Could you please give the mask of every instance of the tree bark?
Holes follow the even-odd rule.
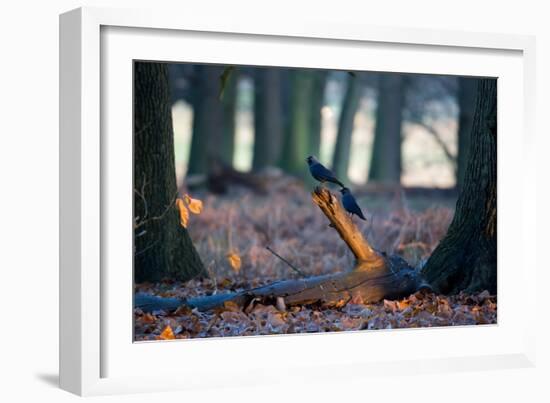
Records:
[[[282,87],[281,72],[279,68],[258,68],[255,73],[254,80],[255,95],[254,102],[254,125],[255,129],[254,136],[253,170],[257,172],[269,166],[276,166],[279,159],[282,146],[284,127],[282,105]]]
[[[468,152],[470,144],[471,133],[476,104],[477,90],[479,79],[468,77],[459,77],[459,84],[458,92],[459,114],[458,142],[457,165],[457,188],[461,188],[464,183],[464,178],[468,161]]]
[[[435,289],[443,293],[456,293],[460,291],[473,292],[485,290],[495,294],[497,277],[496,264],[497,221],[496,179],[497,105],[497,88],[495,79],[485,79],[480,81],[477,94],[476,110],[471,133],[471,142],[464,184],[457,203],[455,215],[446,235],[430,257],[423,271],[426,278]]]
[[[134,68],[134,217],[136,217],[134,232],[134,274],[136,282],[157,281],[165,277],[175,278],[184,281],[204,272],[202,263],[185,228],[180,227],[178,212],[174,204],[177,193],[174,154],[174,145],[167,65],[159,63],[135,62]]]
[[[359,77],[349,75],[348,80],[348,86],[344,100],[338,124],[337,138],[333,158],[332,168],[337,178],[344,182],[348,181],[348,168],[350,156],[351,143],[355,117],[361,96],[361,85]]]
[[[369,172],[369,181],[373,181],[391,185],[399,185],[401,176],[401,131],[403,96],[403,79],[402,75],[393,73],[383,73],[380,77],[379,84],[377,114],[376,112],[376,124],[374,142],[371,162]]]

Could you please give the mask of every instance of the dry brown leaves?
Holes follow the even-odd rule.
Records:
[[[181,220],[185,214],[185,226],[189,220],[189,211],[195,215],[189,233],[203,261],[208,268],[211,278],[200,281],[195,280],[186,283],[168,282],[136,285],[136,292],[147,292],[158,296],[187,298],[248,289],[286,278],[293,278],[296,274],[264,248],[268,245],[309,276],[349,270],[353,265],[353,256],[328,225],[326,218],[312,203],[310,193],[292,179],[284,178],[269,181],[269,195],[258,196],[240,188],[231,188],[228,195],[220,197],[197,191],[194,200],[187,195],[177,201]],[[359,298],[337,307],[302,306],[298,307],[286,306],[284,301],[274,301],[272,305],[257,302],[243,308],[229,302],[216,311],[202,312],[183,307],[172,313],[158,311],[150,314],[135,310],[135,340],[176,339],[357,330],[488,324],[496,323],[497,315],[496,298],[485,293],[471,296],[463,294],[451,297],[418,293],[401,300],[366,304]],[[368,212],[368,222],[353,220],[375,248],[390,253],[398,253],[414,266],[428,257],[445,233],[453,215],[452,209],[434,205],[432,199],[426,199],[422,208],[411,209],[416,200],[405,200],[401,197],[384,200],[375,195],[369,200],[361,197],[357,200]]]
[[[226,302],[223,307],[207,312],[202,312],[183,307],[172,313],[158,311],[150,314],[135,310],[135,341],[174,339],[280,334],[408,328],[495,324],[497,320],[497,306],[496,297],[485,291],[476,295],[461,294],[449,297],[428,293],[418,292],[402,300],[385,300],[375,304],[351,303],[340,307],[304,306],[294,306],[286,307],[278,301],[271,306],[257,302],[243,308],[232,302]],[[159,295],[185,295],[188,285],[174,283],[164,284],[160,287],[149,285],[139,287],[140,291],[155,292]],[[212,281],[206,279],[202,287],[199,282],[193,282],[194,294],[209,294],[214,287]],[[218,292],[227,292],[231,289],[222,290],[218,288]],[[172,292],[167,292],[166,287],[171,288]]]

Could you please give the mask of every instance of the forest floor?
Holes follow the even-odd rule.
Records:
[[[309,276],[347,271],[354,266],[353,256],[317,206],[312,203],[310,193],[298,182],[289,178],[272,178],[267,195],[258,195],[244,188],[233,187],[227,195],[219,196],[204,192],[193,192],[192,197],[203,200],[202,214],[190,216],[188,230],[210,276],[206,279],[196,279],[186,283],[169,281],[153,284],[136,284],[135,290],[160,296],[184,298],[245,290],[283,279],[296,278],[296,273],[287,265],[268,251],[268,246]],[[341,307],[305,306],[287,307],[257,304],[242,309],[228,302],[222,308],[206,312],[181,308],[174,312],[155,311],[145,314],[138,309],[134,311],[136,341],[182,338],[215,337],[357,330],[488,324],[496,324],[497,312],[496,297],[484,292],[474,295],[441,296],[423,291],[397,301],[385,300],[375,304],[365,304],[361,301],[353,301]],[[388,254],[397,253],[415,267],[420,267],[445,234],[453,215],[455,197],[447,192],[409,195],[401,191],[367,192],[356,191],[356,196],[367,218],[367,222],[354,218],[354,222],[375,248]]]

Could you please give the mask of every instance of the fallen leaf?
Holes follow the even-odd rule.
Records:
[[[392,312],[396,312],[398,309],[398,303],[395,301],[388,300],[384,299],[383,303],[385,309],[390,311]]]
[[[185,228],[187,228],[187,226],[189,218],[189,213],[183,201],[183,200],[178,198],[177,200],[176,198],[176,205],[179,211],[180,221],[181,226]]]
[[[483,301],[488,298],[490,297],[490,295],[489,291],[485,290],[483,291],[477,295],[477,298],[480,300],[478,301]]]
[[[147,313],[142,316],[142,321],[145,323],[154,323],[156,319],[155,318],[154,316],[149,313]]]
[[[270,313],[268,315],[267,321],[272,327],[277,328],[282,326],[286,323],[282,317],[283,316],[279,313],[276,314]]]
[[[224,301],[223,305],[226,310],[235,312],[240,311],[240,309],[239,305],[234,302],[234,301]]]
[[[230,288],[233,284],[232,280],[228,278],[225,278],[223,279],[217,283],[218,287],[221,288]]]
[[[236,274],[240,273],[241,265],[241,260],[240,256],[235,252],[237,251],[232,251],[227,254],[227,259],[231,267]]]
[[[259,315],[273,313],[277,313],[279,312],[275,306],[271,305],[264,305],[260,303],[258,303],[252,310],[251,312],[256,315]]]
[[[162,340],[170,340],[175,339],[175,336],[170,325],[167,325],[160,335],[159,334],[159,339]]]
[[[406,309],[406,308],[410,306],[410,301],[406,300],[402,300],[404,301],[399,301],[398,300],[397,305],[400,311],[402,311]]]
[[[173,314],[175,316],[189,315],[193,312],[192,311],[189,307],[185,305],[182,305],[176,309]]]
[[[203,204],[201,200],[191,198],[187,193],[184,197],[186,203],[189,209],[193,214],[197,214],[197,215],[201,213],[203,208]]]

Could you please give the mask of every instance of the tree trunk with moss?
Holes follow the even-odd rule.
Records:
[[[151,281],[158,281],[165,277],[185,281],[205,271],[186,229],[180,225],[178,212],[174,204],[177,193],[175,170],[174,144],[167,65],[159,63],[138,62],[134,64],[134,242],[134,276],[136,282]]]
[[[477,94],[476,110],[472,126],[470,148],[464,183],[457,202],[455,215],[446,235],[430,257],[423,271],[426,280],[440,293],[456,293],[463,290],[467,292],[477,292],[485,289],[492,293],[496,293],[497,277],[497,258],[496,254],[497,234],[496,161],[497,155],[497,84],[495,79],[485,79],[480,81]]]

